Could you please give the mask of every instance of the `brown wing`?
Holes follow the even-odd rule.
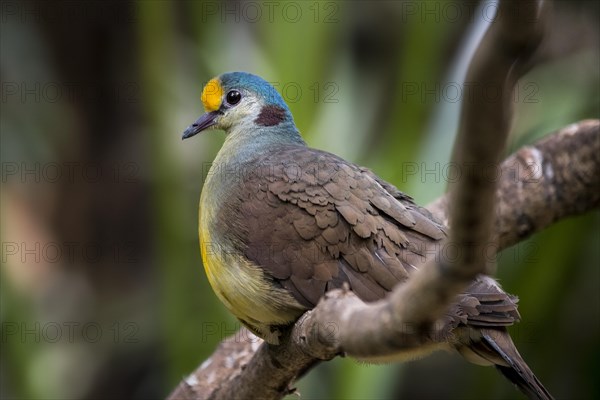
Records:
[[[249,174],[243,180],[238,220],[242,226],[240,240],[247,258],[265,269],[274,280],[290,291],[297,300],[308,308],[314,307],[326,291],[341,286],[345,281],[363,301],[374,301],[382,298],[397,284],[406,280],[411,272],[439,249],[440,241],[446,237],[443,226],[436,222],[428,211],[420,207],[392,185],[380,179],[370,171],[347,162],[331,154],[300,146],[281,146],[265,157],[256,160]],[[502,313],[509,302],[516,311],[514,303],[500,290],[487,288],[474,282],[473,293],[461,296],[451,313],[455,322],[485,323],[488,316],[490,324],[503,325],[507,317]]]
[[[450,327],[455,327],[461,323],[484,328],[507,326],[512,325],[520,320],[520,316],[517,310],[518,298],[503,291],[495,280],[487,276],[482,275],[475,279],[465,292],[457,297],[457,301],[453,304],[447,314],[447,317]]]
[[[440,226],[423,215],[415,204],[408,200],[398,201],[367,172],[330,154],[298,146],[283,148],[256,162],[258,171],[245,179],[243,201],[240,211],[240,219],[246,223],[247,236],[241,239],[246,245],[246,257],[264,268],[278,282],[293,293],[297,300],[308,307],[313,307],[326,291],[348,282],[352,290],[365,301],[379,300],[397,284],[408,277],[408,271],[424,261],[425,245],[443,238],[444,234]]]

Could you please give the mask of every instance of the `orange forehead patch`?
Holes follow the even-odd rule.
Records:
[[[207,112],[214,111],[218,110],[221,104],[221,100],[223,95],[223,89],[220,82],[217,78],[213,78],[206,84],[203,90],[201,97],[202,102]]]

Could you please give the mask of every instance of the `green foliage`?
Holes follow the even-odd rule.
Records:
[[[2,242],[21,243],[42,234],[55,241],[90,240],[103,246],[116,240],[134,244],[135,262],[118,263],[110,259],[93,263],[83,260],[42,265],[8,257],[3,247],[1,313],[3,334],[12,322],[100,321],[105,328],[118,321],[133,322],[138,329],[135,343],[108,341],[102,344],[21,340],[19,335],[2,336],[1,397],[161,398],[210,354],[221,339],[236,331],[238,325],[214,296],[203,272],[197,238],[198,198],[208,167],[224,138],[221,132],[208,132],[182,143],[181,132],[203,112],[199,95],[205,82],[224,71],[248,70],[276,84],[286,99],[307,143],[363,164],[425,204],[444,192],[457,110],[448,85],[459,85],[451,75],[476,14],[474,2],[351,2],[222,2],[215,1],[167,2],[145,1],[106,6],[104,17],[93,19],[94,6],[57,5],[58,14],[45,13],[42,1],[37,8],[42,18],[22,18],[8,10],[2,21],[3,99],[2,103],[2,162],[77,162],[103,166],[132,161],[136,167],[134,187],[118,180],[104,186],[84,181],[61,183],[2,180]],[[598,211],[559,223],[503,253],[499,259],[498,275],[507,290],[519,296],[523,323],[514,328],[517,345],[529,364],[557,397],[591,398],[600,396],[595,377],[600,371],[598,282],[600,223]],[[515,101],[515,118],[509,152],[573,121],[600,116],[597,8],[589,2],[557,3],[559,19],[535,66],[521,82]],[[492,370],[471,366],[458,357],[439,355],[402,365],[372,366],[341,358],[321,365],[298,383],[302,398],[517,398],[519,393]],[[52,101],[42,93],[40,102],[12,95],[10,83],[50,82],[101,88],[97,98]],[[109,96],[125,83],[134,84],[128,98]],[[582,37],[576,47],[560,44],[561,37]],[[39,366],[58,366],[45,377]],[[451,14],[450,3],[457,7],[459,14]],[[30,59],[18,47],[29,49]],[[56,21],[43,16],[60,15]]]

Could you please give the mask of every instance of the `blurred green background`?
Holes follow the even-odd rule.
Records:
[[[223,140],[223,132],[212,132],[181,142],[181,132],[203,112],[199,97],[204,83],[224,71],[247,70],[273,82],[287,100],[307,143],[369,167],[424,205],[443,193],[461,97],[460,86],[469,56],[493,10],[472,1],[381,1],[323,2],[117,1],[97,2],[1,1],[1,232],[2,238],[0,395],[4,398],[41,399],[161,399],[211,353],[220,340],[239,327],[212,293],[202,269],[197,236],[197,205],[203,180]],[[523,322],[512,329],[516,344],[538,376],[558,398],[600,398],[600,295],[600,217],[597,211],[559,223],[501,254],[498,276],[506,290],[519,295]],[[515,117],[509,152],[571,122],[600,116],[599,2],[593,1],[556,1],[553,18],[533,68],[514,94]],[[453,354],[437,354],[422,361],[381,366],[360,364],[350,359],[337,359],[314,370],[297,384],[303,399],[428,398],[522,398],[494,369],[473,366]]]

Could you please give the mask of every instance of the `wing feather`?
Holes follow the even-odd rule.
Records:
[[[432,256],[446,235],[445,228],[433,218],[429,212],[415,204],[412,199],[368,170],[349,163],[331,154],[301,146],[283,145],[252,162],[261,173],[248,174],[240,185],[239,206],[233,208],[237,214],[233,217],[241,226],[238,240],[246,257],[265,271],[284,288],[288,289],[297,301],[308,308],[314,307],[326,291],[347,284],[363,301],[374,301],[382,298],[398,284],[406,280],[416,268]],[[483,277],[474,282],[464,294],[460,295],[447,315],[454,324],[466,324],[484,326],[502,326],[511,324],[518,320],[515,298],[504,293],[492,279]],[[224,216],[227,221],[233,216]]]

